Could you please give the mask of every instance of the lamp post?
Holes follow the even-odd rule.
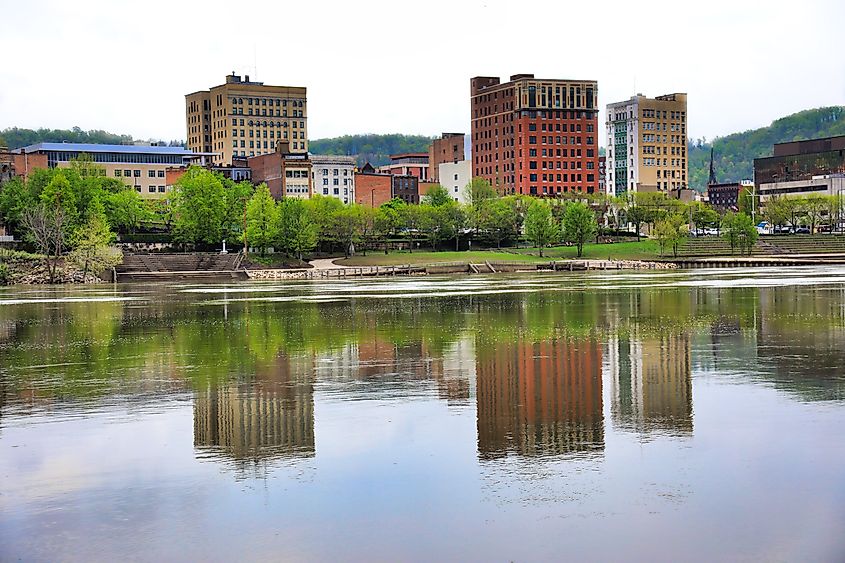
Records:
[[[375,189],[371,189],[371,207],[375,208],[374,207],[374,193]]]

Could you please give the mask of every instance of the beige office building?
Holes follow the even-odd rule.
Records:
[[[99,169],[99,173],[108,177],[118,179],[128,186],[134,188],[142,197],[150,199],[167,199],[173,186],[167,180],[167,173],[176,170],[183,170],[193,164],[205,166],[208,160],[214,158],[215,154],[194,152],[181,147],[138,145],[117,145],[74,143],[59,143],[43,142],[18,149],[17,154],[33,162],[37,162],[51,168],[70,168],[74,160],[84,156],[89,159]]]
[[[261,82],[250,81],[249,76],[227,75],[225,84],[186,95],[187,147],[193,151],[218,153],[214,160],[216,165],[230,165],[233,157],[248,157],[274,153],[277,141],[289,141],[291,153],[308,154],[306,87],[268,86]]]
[[[687,188],[688,182],[687,138],[687,95],[682,92],[650,98],[639,94],[626,101],[608,104],[606,122],[608,140],[606,178],[607,193],[611,195],[622,195],[627,192],[666,192]]]

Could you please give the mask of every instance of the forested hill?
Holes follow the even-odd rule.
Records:
[[[753,158],[772,156],[772,146],[776,143],[841,135],[845,135],[845,106],[833,106],[802,111],[776,120],[769,126],[716,138],[711,143],[690,140],[689,158],[690,186],[696,189],[704,191],[709,175],[709,162],[711,145],[714,149],[716,175],[719,182],[738,181],[744,179],[753,179]]]
[[[312,154],[329,155],[342,155],[355,156],[359,166],[367,162],[375,166],[382,165],[389,162],[389,155],[410,152],[427,152],[432,139],[431,137],[416,135],[392,134],[365,134],[361,135],[347,135],[339,137],[313,140],[309,142],[309,150]]]
[[[130,135],[116,134],[100,130],[93,130],[85,131],[78,127],[69,130],[41,128],[37,130],[14,127],[0,130],[0,144],[5,144],[10,150],[42,142],[94,143],[99,144],[129,144],[136,140]],[[183,146],[183,141],[173,140],[168,143],[172,146]]]

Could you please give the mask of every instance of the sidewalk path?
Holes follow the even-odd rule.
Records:
[[[334,259],[328,259],[319,259],[313,260],[309,262],[313,269],[329,270],[332,269],[342,269],[345,267],[334,264]]]

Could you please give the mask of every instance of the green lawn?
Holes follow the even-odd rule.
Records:
[[[623,260],[654,259],[659,256],[659,246],[657,241],[645,239],[641,241],[596,244],[594,243],[584,245],[582,258],[589,259],[608,259]],[[551,260],[568,259],[574,259],[578,256],[576,247],[557,246],[557,247],[543,249],[544,258]],[[539,257],[539,250],[535,248],[510,249],[515,252],[524,253]]]
[[[509,261],[526,262],[536,262],[549,261],[526,253],[518,253],[495,251],[482,251],[475,250],[471,251],[443,251],[439,252],[427,251],[419,251],[411,253],[406,251],[392,252],[386,255],[382,252],[370,252],[367,256],[359,255],[346,259],[335,260],[335,264],[347,266],[403,265],[408,264],[427,264],[457,262],[483,263],[484,261],[497,262]]]
[[[553,260],[576,259],[576,247],[562,247],[544,248],[541,259],[537,248],[510,248],[505,251],[487,250],[432,252],[434,251],[419,251],[411,253],[405,251],[388,253],[371,252],[367,256],[357,255],[351,258],[336,260],[337,265],[352,266],[398,265],[409,264],[428,264],[454,262],[464,262],[481,263],[485,261],[496,262],[547,262]],[[583,258],[592,259],[611,259],[622,260],[653,259],[658,257],[659,249],[658,244],[652,240],[601,244],[585,244]]]

